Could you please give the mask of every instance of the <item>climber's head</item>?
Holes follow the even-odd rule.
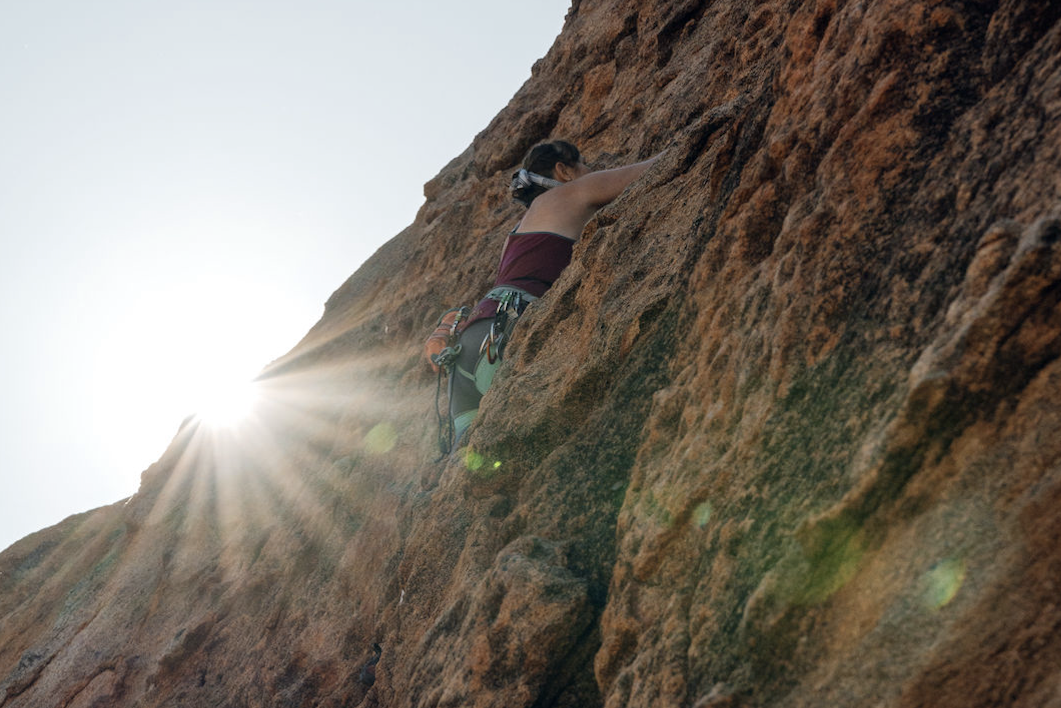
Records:
[[[571,143],[563,140],[551,141],[533,146],[524,159],[522,166],[530,172],[562,181],[568,181],[573,178],[567,174],[585,167],[577,147]]]
[[[559,140],[536,145],[528,153],[523,162],[522,169],[512,177],[512,197],[528,206],[536,197],[553,187],[588,173],[590,169],[583,161],[576,146],[566,141]]]

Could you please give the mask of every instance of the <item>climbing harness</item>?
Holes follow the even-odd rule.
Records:
[[[498,305],[496,313],[488,335],[480,345],[480,354],[485,354],[489,364],[495,364],[501,357],[505,346],[517,319],[521,315],[527,304],[536,298],[525,291],[511,286],[500,286],[487,294],[487,298],[497,301]]]
[[[505,348],[518,319],[528,304],[537,298],[523,290],[512,286],[499,286],[490,291],[485,297],[499,303],[488,333],[479,346],[479,357],[472,372],[466,372],[458,366],[458,372],[473,381],[479,393],[485,395],[501,362]]]
[[[488,292],[485,299],[497,301],[497,308],[489,330],[478,348],[479,357],[470,372],[456,362],[464,346],[459,340],[466,327],[471,311],[466,307],[450,309],[440,318],[434,334],[427,341],[445,336],[445,348],[429,357],[438,368],[438,380],[436,390],[436,413],[439,425],[438,441],[440,453],[439,462],[451,452],[460,434],[468,428],[477,413],[477,409],[461,412],[454,416],[441,409],[442,376],[448,377],[447,398],[452,401],[454,384],[458,376],[470,381],[481,395],[486,393],[502,360],[505,349],[516,322],[528,304],[538,298],[515,286],[499,286]],[[456,313],[448,323],[446,318]]]

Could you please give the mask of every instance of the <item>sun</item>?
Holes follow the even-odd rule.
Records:
[[[215,428],[233,428],[247,419],[253,411],[260,397],[260,391],[254,381],[231,380],[215,380],[201,389],[195,415],[205,425]]]

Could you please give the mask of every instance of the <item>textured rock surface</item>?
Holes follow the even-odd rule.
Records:
[[[227,435],[187,423],[130,501],[90,512],[24,539],[0,555],[0,706],[647,706],[1061,706],[1061,402],[1061,6],[1052,2],[953,2],[921,0],[736,2],[576,0],[560,38],[507,108],[425,190],[427,201],[412,223],[334,293],[319,324],[263,380],[269,400],[252,423]],[[433,465],[433,377],[420,360],[419,345],[443,307],[474,300],[489,284],[502,238],[520,212],[506,198],[506,177],[531,143],[568,136],[602,167],[668,150],[659,163],[587,228],[572,265],[548,296],[528,310],[462,459]],[[374,687],[356,680],[374,640],[384,645]]]

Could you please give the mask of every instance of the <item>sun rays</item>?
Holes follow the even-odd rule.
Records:
[[[146,478],[141,490],[154,499],[147,523],[162,525],[179,540],[177,553],[190,567],[212,556],[227,574],[238,574],[258,562],[262,547],[323,559],[325,565],[337,563],[344,550],[336,544],[362,523],[371,498],[360,499],[362,487],[375,485],[386,468],[413,468],[415,446],[409,442],[409,421],[428,420],[426,399],[423,411],[401,405],[402,396],[393,391],[394,379],[381,373],[393,364],[393,357],[365,355],[353,361],[308,365],[295,371],[274,369],[250,383],[213,388],[214,394],[185,422],[166,455]]]

